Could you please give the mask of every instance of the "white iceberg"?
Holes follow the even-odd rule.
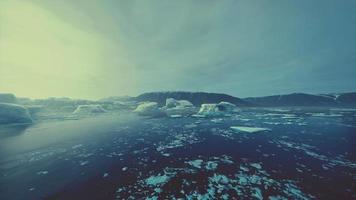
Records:
[[[223,102],[225,101],[221,102],[217,105],[220,111],[231,113],[232,112],[237,112],[238,110],[237,106],[234,104],[227,102]]]
[[[107,111],[100,105],[79,105],[73,113],[75,115],[88,115],[95,114],[104,113]]]
[[[220,111],[219,110],[217,106],[217,104],[202,104],[200,109],[198,113],[198,115],[203,116],[220,116],[224,113]]]
[[[200,109],[198,113],[198,115],[209,116],[225,116],[238,111],[238,110],[237,106],[231,103],[227,102],[221,102],[218,104],[202,104]]]
[[[196,111],[196,109],[192,103],[186,100],[177,100],[173,98],[170,98],[166,99],[166,106],[165,106],[162,108],[168,116],[177,116],[175,115],[188,116],[194,114]]]
[[[177,100],[173,98],[170,98],[166,99],[166,108],[171,108],[179,106],[188,107],[193,107],[194,105],[190,102],[186,100]]]
[[[159,108],[157,103],[155,102],[145,102],[137,106],[137,108],[133,111],[139,115],[144,116],[160,116],[164,115],[163,111],[160,109]]]
[[[32,119],[29,113],[28,109],[20,105],[14,104],[4,103],[0,103],[0,124],[22,123],[32,123]]]
[[[266,128],[253,127],[239,126],[233,126],[229,128],[233,129],[232,130],[240,132],[254,133],[266,131],[270,131],[272,129]]]

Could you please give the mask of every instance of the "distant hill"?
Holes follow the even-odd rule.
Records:
[[[214,93],[198,92],[152,92],[148,93],[144,93],[136,97],[133,97],[134,100],[139,101],[152,101],[156,102],[161,106],[165,105],[166,99],[169,98],[173,98],[179,100],[187,100],[194,104],[195,106],[199,106],[204,103],[218,103],[222,101],[224,101],[232,103],[238,106],[250,106],[251,104],[239,98],[225,94]]]
[[[281,95],[277,95],[261,97],[256,97],[244,98],[243,100],[247,101],[254,104],[261,106],[273,106],[277,107],[282,106],[356,106],[356,93],[329,94],[325,94],[317,95],[301,93],[293,93],[291,94]]]
[[[356,106],[356,92],[352,93],[346,93],[334,94],[333,96],[336,102],[337,102],[342,105],[347,106]]]

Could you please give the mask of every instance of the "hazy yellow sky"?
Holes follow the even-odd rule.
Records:
[[[150,0],[0,0],[0,92],[9,92],[19,96],[38,98],[53,96],[96,99],[107,96],[126,95],[136,95],[143,92],[175,90],[186,91],[201,91],[226,93],[240,97],[270,95],[297,92],[318,93],[355,91],[356,85],[356,25],[356,1],[322,0],[279,0],[271,1],[249,0],[180,0],[174,1]]]
[[[89,30],[81,29],[67,22],[40,6],[36,3],[28,1],[0,1],[0,92],[11,92],[21,96],[32,97],[67,96],[81,98],[96,98],[102,96],[112,95],[114,90],[119,94],[126,94],[130,93],[130,87],[134,85],[134,78],[129,64],[125,59],[125,49],[121,49],[117,43],[113,43],[104,36],[98,32]],[[113,74],[109,68],[115,66],[117,73]]]

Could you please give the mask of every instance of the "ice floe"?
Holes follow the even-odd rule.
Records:
[[[168,182],[171,177],[172,176],[169,176],[165,174],[163,175],[150,176],[150,177],[146,179],[146,184],[148,185],[157,186],[162,185]]]
[[[199,168],[200,169],[203,162],[203,160],[199,159],[196,160],[190,161],[189,160],[188,164],[196,168]]]
[[[254,133],[266,131],[271,131],[271,129],[267,128],[252,127],[242,126],[231,126],[230,128],[235,131],[240,132]]]
[[[116,195],[116,199],[129,198],[137,198],[156,199],[160,198],[179,199],[200,199],[204,200],[223,199],[234,199],[238,197],[240,199],[300,199],[305,200],[314,198],[313,196],[305,193],[298,187],[294,181],[283,179],[274,179],[268,172],[264,170],[262,165],[258,163],[242,163],[239,165],[234,165],[234,161],[230,160],[231,158],[226,155],[221,157],[204,158],[186,161],[186,168],[164,168],[163,172],[154,173],[147,177],[139,180],[135,183],[117,188]],[[235,171],[225,172],[227,171],[217,171],[217,165],[222,165],[222,167],[227,167],[227,165],[231,167],[236,166]],[[169,184],[178,184],[181,188],[164,187]],[[227,159],[232,162],[227,163],[223,161]],[[204,176],[196,175],[203,173]],[[161,196],[163,194],[168,196]]]

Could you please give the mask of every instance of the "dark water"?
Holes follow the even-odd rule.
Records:
[[[273,109],[265,110],[254,110],[250,109],[229,117],[217,118],[159,118],[153,119],[138,117],[131,114],[110,115],[75,120],[43,122],[29,127],[2,127],[0,145],[0,199],[180,199],[356,199],[356,110],[335,110],[331,109],[315,110],[298,109],[288,110]],[[262,127],[270,130],[253,133],[234,131],[231,126]]]

